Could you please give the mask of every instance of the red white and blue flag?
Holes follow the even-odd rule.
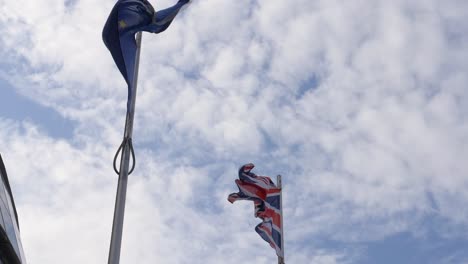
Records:
[[[282,242],[281,236],[282,234],[281,229],[282,225],[281,220],[281,189],[277,187],[269,177],[263,176],[258,176],[250,171],[254,168],[254,164],[250,163],[242,166],[239,170],[239,178],[235,181],[239,189],[239,193],[233,193],[228,196],[228,201],[232,203],[239,200],[249,200],[254,202],[255,210],[255,217],[262,218],[262,222],[255,229],[258,234],[276,250],[276,254],[280,257],[283,257]]]

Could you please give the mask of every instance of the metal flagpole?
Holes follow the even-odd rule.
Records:
[[[131,149],[131,142],[133,131],[133,125],[135,106],[139,65],[142,36],[142,32],[138,32],[136,35],[136,45],[137,45],[135,62],[134,77],[132,87],[133,92],[129,111],[127,112],[124,135],[124,145],[122,151],[119,176],[116,198],[113,223],[110,248],[108,262],[108,264],[118,264],[120,260],[120,254],[125,207],[126,194],[128,178]]]
[[[285,257],[284,252],[284,242],[283,215],[283,208],[282,197],[283,193],[282,186],[282,182],[281,175],[277,175],[277,184],[279,189],[280,187],[280,215],[281,241],[281,249],[282,257],[278,256],[278,264],[285,264],[284,257]]]

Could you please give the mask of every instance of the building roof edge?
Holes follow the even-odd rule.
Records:
[[[6,170],[1,154],[0,155],[0,173],[2,177],[5,184],[6,189],[11,199],[12,204],[15,216],[16,222],[19,231],[20,228],[19,225],[18,216],[14,199],[9,182]]]

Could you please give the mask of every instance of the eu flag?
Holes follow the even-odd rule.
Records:
[[[109,50],[117,66],[128,85],[128,91],[127,112],[129,109],[130,102],[133,95],[133,86],[137,45],[135,38],[135,34],[140,31],[146,31],[154,33],[160,33],[167,29],[181,8],[191,0],[180,0],[172,7],[156,12],[151,4],[146,0],[118,0],[111,12],[107,20],[102,33],[104,43]]]

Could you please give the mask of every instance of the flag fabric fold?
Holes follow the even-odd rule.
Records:
[[[251,162],[242,166],[239,170],[239,178],[235,182],[239,189],[239,192],[230,194],[228,197],[228,201],[232,203],[241,200],[248,200],[254,202],[255,216],[263,220],[255,229],[258,234],[276,250],[276,256],[283,257],[281,240],[281,205],[280,201],[281,189],[277,187],[269,177],[265,176],[258,176],[250,171],[255,167]]]
[[[106,46],[109,50],[119,70],[127,83],[128,91],[127,110],[129,110],[130,102],[133,95],[133,85],[135,74],[135,66],[137,45],[135,38],[135,34],[140,31],[145,31],[153,33],[161,33],[167,29],[182,7],[191,0],[180,0],[173,6],[163,10],[156,12],[151,4],[146,0],[118,0],[111,12],[104,26],[102,34],[103,40]]]

